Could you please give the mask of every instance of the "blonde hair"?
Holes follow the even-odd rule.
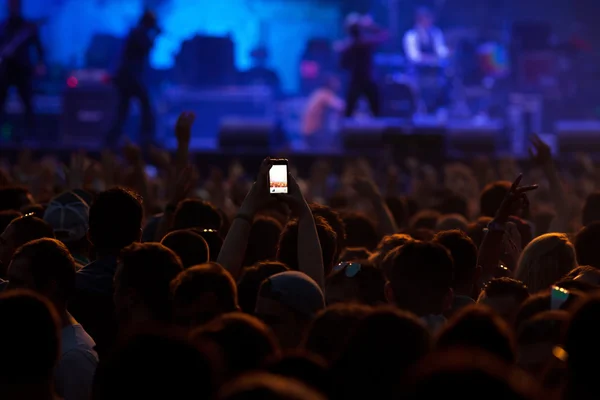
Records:
[[[557,233],[550,233],[538,237],[529,243],[521,253],[515,273],[515,278],[525,283],[532,294],[548,288],[554,283],[559,280],[570,271],[577,266],[575,251],[574,247],[565,234]]]

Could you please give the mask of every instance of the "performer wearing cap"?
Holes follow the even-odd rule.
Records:
[[[141,107],[141,129],[140,140],[142,145],[153,144],[155,130],[153,113],[147,88],[143,80],[144,71],[148,62],[149,54],[154,44],[155,39],[161,32],[155,15],[147,10],[142,16],[137,26],[132,29],[126,38],[121,63],[113,79],[119,97],[117,118],[115,124],[107,136],[107,146],[115,147],[122,134],[122,130],[128,117],[131,99],[137,98]]]
[[[380,110],[379,91],[373,77],[373,52],[376,47],[388,39],[388,33],[375,24],[371,17],[352,14],[346,18],[346,28],[349,36],[339,48],[342,67],[349,72],[349,85],[347,90],[345,114],[347,118],[352,116],[358,101],[364,95],[367,99],[373,116],[379,116]]]

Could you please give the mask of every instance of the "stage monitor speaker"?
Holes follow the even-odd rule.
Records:
[[[505,128],[502,123],[493,123],[479,124],[466,123],[462,124],[453,124],[448,127],[447,143],[449,152],[453,155],[459,156],[480,155],[491,155],[495,154],[497,141],[501,138]]]
[[[340,133],[344,149],[351,151],[359,151],[383,149],[388,143],[386,141],[402,135],[407,124],[401,120],[381,119],[372,119],[364,121],[357,121],[353,119],[347,119],[343,124]]]
[[[576,153],[588,153],[586,154],[600,153],[600,122],[594,121],[558,121],[555,126],[555,130],[557,135],[558,151],[562,156]]]
[[[116,117],[116,113],[117,95],[115,90],[111,85],[99,86],[95,86],[68,89],[63,92],[63,106],[61,122],[61,130],[63,143],[79,146],[82,145],[98,145],[104,142],[104,138],[112,127]]]
[[[225,118],[221,120],[219,132],[219,148],[224,149],[251,150],[267,151],[275,147],[283,146],[285,141],[285,136],[281,128],[277,123],[275,119],[255,118]]]
[[[391,137],[386,138],[386,142],[392,144],[397,162],[402,162],[408,157],[415,157],[429,164],[437,166],[443,164],[446,158],[446,140],[447,130],[445,124],[415,124],[411,129],[407,130],[404,135]]]

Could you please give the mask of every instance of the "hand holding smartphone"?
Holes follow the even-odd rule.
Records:
[[[288,194],[288,159],[273,159],[271,168],[269,171],[269,190],[270,194]]]

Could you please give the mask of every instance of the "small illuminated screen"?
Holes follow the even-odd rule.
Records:
[[[288,193],[287,169],[287,165],[273,165],[270,170],[269,174],[270,188],[270,194],[283,193]]]

